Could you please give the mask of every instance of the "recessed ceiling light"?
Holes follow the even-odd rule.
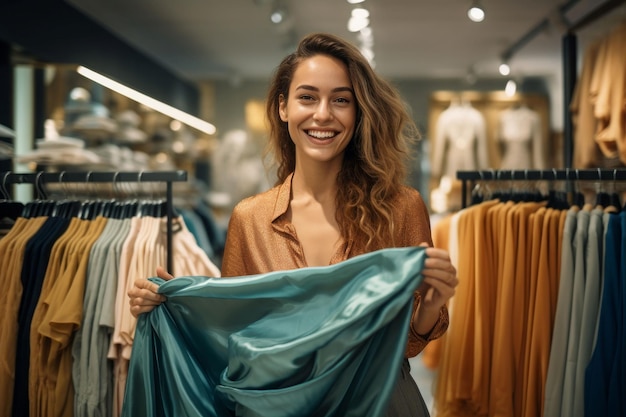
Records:
[[[481,22],[484,20],[485,16],[485,12],[484,10],[478,1],[474,1],[471,6],[468,10],[467,14],[470,20],[474,22]]]

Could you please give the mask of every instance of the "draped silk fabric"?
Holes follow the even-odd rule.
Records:
[[[150,312],[139,316],[129,368],[122,417],[139,416],[269,417],[340,416],[376,417],[384,415],[403,359],[406,346],[414,291],[421,281],[425,254],[423,246],[385,249],[358,256],[330,266],[305,268],[232,278],[180,277],[166,282],[158,278],[150,279],[160,284],[159,292],[168,300]]]

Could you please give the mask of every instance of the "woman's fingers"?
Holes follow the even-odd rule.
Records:
[[[448,251],[439,248],[429,247],[427,243],[423,243],[419,246],[427,247],[426,252],[427,256],[424,263],[424,267],[422,272],[423,280],[419,288],[423,295],[423,300],[427,302],[432,301],[436,298],[440,300],[440,302],[445,301],[450,298],[455,294],[455,289],[459,282],[457,276],[457,272],[451,261]]]
[[[157,276],[165,280],[169,280],[174,278],[174,276],[173,276],[162,267],[160,266],[159,265],[156,269]]]
[[[133,287],[128,292],[130,308],[131,313],[136,317],[140,314],[151,311],[156,306],[160,304],[166,300],[166,297],[158,293],[159,286],[147,279],[139,279],[134,282]]]

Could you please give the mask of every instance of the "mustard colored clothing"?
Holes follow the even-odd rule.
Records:
[[[0,268],[3,278],[3,290],[0,294],[0,416],[11,416],[14,392],[16,349],[16,339],[18,331],[18,311],[20,303],[15,301],[21,299],[22,293],[21,273],[23,261],[23,255],[25,246],[31,237],[36,233],[47,218],[43,217],[31,218],[18,217],[10,231],[0,239]]]
[[[575,86],[570,106],[572,116],[574,143],[573,167],[581,169],[598,167],[601,156],[600,148],[595,140],[596,126],[597,122],[594,113],[594,108],[591,93],[591,87],[592,77],[597,60],[600,47],[600,42],[596,41],[586,48],[583,58],[582,66],[579,78]]]
[[[55,277],[46,276],[44,284],[46,291],[41,293],[35,314],[39,320],[31,322],[31,354],[29,378],[30,417],[72,417],[74,409],[74,392],[72,380],[72,365],[71,344],[74,332],[78,329],[82,320],[85,280],[91,247],[100,236],[108,219],[99,216],[96,220],[79,220],[78,232],[73,234],[67,245],[65,261]]]
[[[605,59],[597,64],[600,82],[598,93],[594,108],[596,118],[598,119],[597,130],[595,138],[604,155],[611,158],[618,157],[622,164],[626,163],[626,127],[624,123],[626,116],[626,108],[625,104],[626,94],[626,52],[626,23],[622,23],[608,35],[605,41],[607,45]]]
[[[515,315],[515,304],[523,299],[523,294],[517,293],[515,285],[525,275],[526,258],[518,256],[525,256],[526,248],[524,239],[526,227],[519,215],[520,206],[510,202],[499,205],[499,209],[492,218],[494,228],[498,231],[495,241],[501,243],[495,248],[494,257],[499,259],[497,273],[499,281],[496,302],[493,348],[493,362],[500,365],[491,369],[490,400],[490,409],[495,417],[514,416],[513,410],[515,398],[511,394],[514,390],[518,373],[518,365],[521,361],[519,346],[521,342],[521,336]]]
[[[463,209],[458,221],[458,273],[459,281],[454,298],[453,319],[447,333],[441,360],[439,374],[436,382],[435,407],[438,416],[465,416],[478,415],[486,409],[484,390],[488,389],[488,385],[480,386],[484,381],[479,373],[484,371],[485,361],[476,360],[477,356],[484,355],[488,358],[490,346],[483,344],[484,338],[490,338],[491,319],[485,316],[485,311],[494,307],[489,302],[484,308],[473,301],[479,289],[486,289],[489,283],[477,284],[476,276],[484,277],[484,268],[489,269],[493,259],[484,258],[487,252],[484,247],[490,247],[489,237],[493,235],[479,219],[493,206],[499,203],[496,199]],[[495,290],[495,286],[487,291]]]
[[[462,209],[458,216],[459,278],[460,282],[456,292],[437,377],[434,395],[436,417],[519,417],[542,416],[545,386],[559,286],[563,232],[567,211],[550,208],[546,202],[520,202],[491,200]]]
[[[223,277],[241,276],[307,267],[305,257],[295,229],[286,217],[291,197],[291,186],[293,173],[284,182],[263,193],[244,199],[234,208],[230,219],[221,272]],[[418,246],[422,242],[432,243],[429,217],[427,209],[419,193],[414,189],[406,187],[391,204],[394,210],[396,241],[398,247]],[[410,357],[416,356],[428,342],[441,336],[447,328],[448,324],[447,308],[443,307],[439,319],[427,339],[416,334],[411,327],[409,334],[409,340],[405,356]],[[364,246],[365,242],[343,240],[329,262],[332,265],[366,252]],[[417,292],[414,303],[414,312],[420,300]]]

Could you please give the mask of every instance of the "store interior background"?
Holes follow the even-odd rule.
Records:
[[[149,165],[135,169],[185,169],[204,186],[208,199],[227,210],[242,196],[262,189],[272,182],[271,175],[254,183],[265,138],[263,103],[270,75],[281,58],[292,50],[300,37],[315,30],[336,33],[373,52],[374,67],[400,90],[424,136],[410,181],[428,199],[439,178],[429,178],[433,113],[450,103],[440,97],[497,97],[503,107],[529,96],[540,98],[547,168],[571,167],[571,143],[563,135],[568,129],[567,101],[586,47],[625,19],[625,1],[598,0],[562,1],[482,0],[487,17],[481,23],[470,22],[466,13],[473,0],[418,1],[408,0],[387,1],[367,0],[357,5],[346,1],[253,0],[225,2],[215,0],[199,2],[62,0],[5,2],[0,9],[0,124],[14,130],[15,138],[2,138],[14,147],[14,155],[30,155],[39,140],[55,134],[84,139],[87,147],[115,144],[149,155]],[[77,74],[78,64],[212,124],[217,129],[212,135],[178,123]],[[63,169],[133,169],[132,165],[105,161],[101,167],[62,166],[22,157],[15,166],[4,158],[2,170]],[[346,28],[352,8],[369,10],[369,39]],[[256,159],[235,172],[249,174],[235,185],[225,159],[215,162],[225,151],[233,162],[239,157]],[[117,128],[93,124],[73,129],[77,116],[90,112],[117,124]],[[279,9],[287,14],[281,24],[271,23],[270,14]],[[517,83],[517,91],[511,98],[503,92],[509,79]],[[499,75],[497,66],[504,61],[510,65],[510,76]],[[222,192],[238,188],[239,196]],[[492,152],[491,168],[499,168]],[[128,128],[122,139],[121,127]]]
[[[410,181],[428,202],[438,180],[431,177],[432,139],[436,116],[456,97],[477,103],[494,102],[503,109],[526,98],[541,109],[546,168],[572,168],[572,153],[568,105],[586,47],[626,20],[626,1],[604,0],[482,0],[487,17],[480,23],[469,22],[466,13],[473,0],[366,0],[358,5],[342,0],[186,0],[173,2],[166,0],[26,0],[1,2],[0,9],[0,124],[12,130],[13,137],[0,137],[1,143],[13,149],[0,158],[0,171],[129,171],[185,169],[190,174],[189,184],[175,184],[177,203],[198,198],[206,199],[225,226],[230,210],[239,199],[267,188],[272,182],[271,174],[266,174],[262,154],[265,138],[263,101],[273,69],[305,33],[326,30],[358,43],[363,39],[346,28],[352,9],[360,6],[369,10],[375,68],[399,89],[423,134]],[[95,83],[75,71],[79,64],[216,126],[215,133],[201,132]],[[57,135],[83,140],[87,149],[98,149],[99,162],[51,161],[37,154],[38,144]],[[36,198],[36,189],[20,186],[11,191],[13,198],[23,201]],[[282,24],[271,23],[270,14],[278,7],[289,13]],[[509,77],[498,74],[498,66],[505,59],[512,69]],[[510,79],[517,83],[517,93],[508,97],[503,90]],[[425,384],[431,376],[427,371],[414,376]],[[81,116],[94,116],[80,128],[76,123]],[[611,10],[591,19],[598,10]],[[489,168],[499,169],[496,158]]]

